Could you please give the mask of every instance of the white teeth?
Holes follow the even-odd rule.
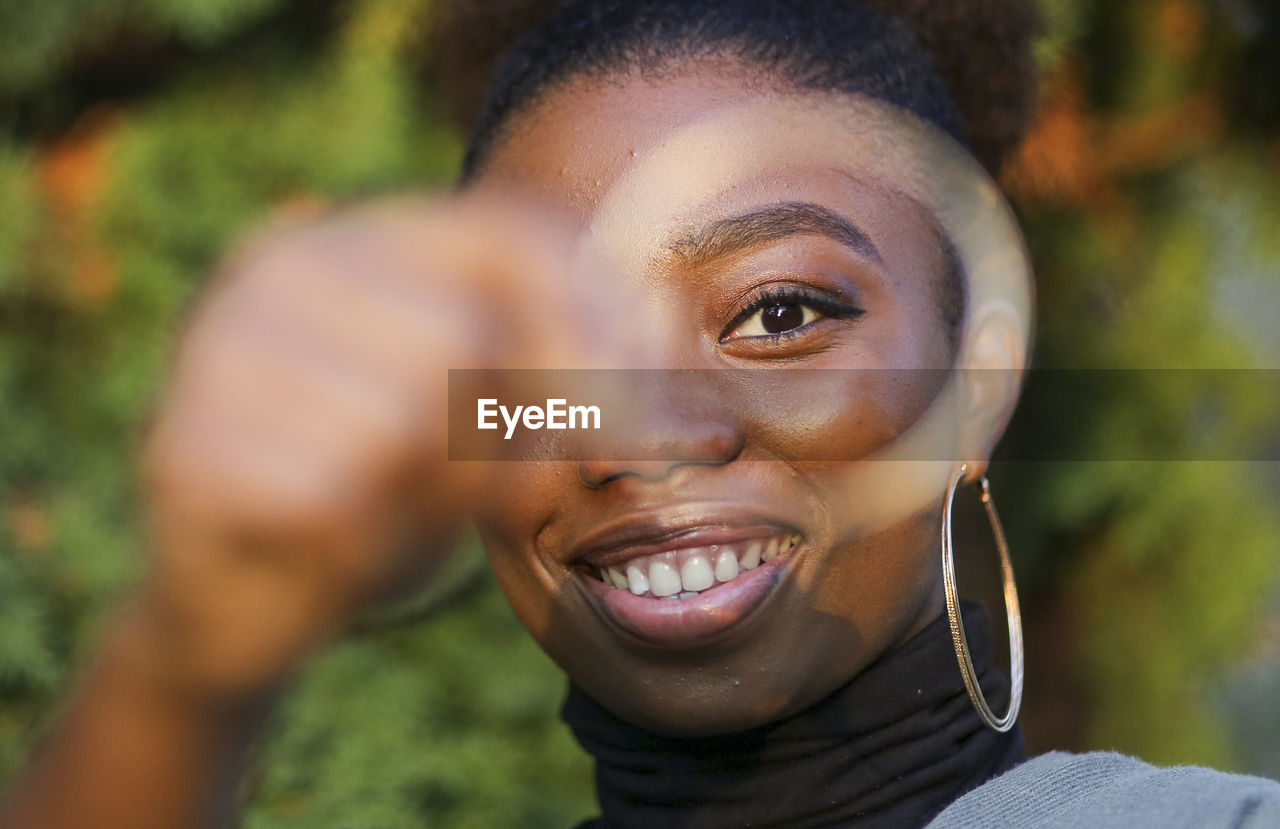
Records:
[[[726,582],[731,580],[737,576],[739,572],[739,565],[737,559],[731,550],[726,550],[719,553],[715,561],[715,567],[714,571],[715,579],[720,582]]]
[[[706,557],[699,555],[695,555],[688,558],[681,567],[680,574],[681,583],[686,591],[700,591],[711,587],[714,583],[713,571],[710,563]]]
[[[645,573],[638,565],[633,563],[628,566],[626,572],[626,578],[629,584],[629,589],[633,594],[638,596],[648,592],[650,588],[649,581]]]
[[[636,558],[626,564],[597,568],[600,580],[606,585],[629,591],[637,596],[655,596],[659,598],[689,598],[720,583],[725,583],[797,547],[803,539],[798,533],[769,539],[759,539],[747,543],[744,548],[737,545],[714,545],[706,548],[674,550]],[[741,558],[735,553],[742,549]]]
[[[679,574],[671,564],[664,561],[657,561],[650,564],[648,575],[650,588],[654,594],[659,597],[673,596],[681,591],[682,587]]]

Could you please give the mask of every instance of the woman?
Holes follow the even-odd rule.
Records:
[[[115,627],[54,735],[0,813],[3,826],[186,826],[219,820],[261,717],[297,665],[361,610],[425,577],[466,516],[475,517],[498,580],[524,624],[573,680],[565,718],[596,761],[603,826],[711,826],[1272,824],[1280,819],[1280,786],[1201,770],[1157,770],[1115,755],[1022,757],[1009,683],[984,664],[984,621],[948,602],[938,532],[957,486],[977,483],[1016,399],[1030,331],[1025,274],[1013,243],[963,226],[1003,220],[972,172],[944,178],[932,132],[952,136],[993,170],[1017,142],[1031,109],[1030,12],[1023,2],[953,5],[814,0],[792,3],[579,0],[545,12],[503,61],[474,129],[457,198],[380,205],[265,235],[232,258],[188,327],[146,456],[155,561],[150,578]],[[485,449],[449,412],[448,369],[467,368],[495,402],[553,388],[562,374],[511,374],[505,368],[647,368],[585,389],[625,416],[625,428],[516,440],[537,462],[478,463]],[[976,661],[971,686],[956,661]]]

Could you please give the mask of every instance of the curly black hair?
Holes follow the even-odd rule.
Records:
[[[797,88],[869,93],[916,112],[963,141],[990,172],[996,173],[1024,137],[1034,111],[1037,82],[1032,47],[1040,23],[1032,0],[635,0],[442,0],[437,7],[431,52],[443,102],[471,134],[463,178],[477,166],[504,124],[548,87],[569,78],[682,57],[726,52]]]

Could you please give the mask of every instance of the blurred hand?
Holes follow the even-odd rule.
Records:
[[[312,225],[266,234],[230,259],[187,327],[144,457],[155,563],[134,614],[163,669],[201,693],[230,697],[263,692],[286,676],[299,659],[369,604],[421,579],[484,492],[487,466],[447,461],[447,372],[449,368],[569,367],[575,355],[600,352],[599,340],[587,343],[599,311],[570,280],[568,233],[510,207],[454,201],[378,205]]]

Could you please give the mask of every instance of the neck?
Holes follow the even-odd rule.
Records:
[[[581,744],[596,760],[597,788],[605,825],[612,827],[668,826],[694,828],[840,826],[911,827],[924,825],[955,798],[1023,760],[1021,732],[996,733],[981,723],[965,691],[951,644],[946,618],[941,616],[897,650],[886,654],[825,700],[786,720],[731,735],[684,738],[660,735],[624,722],[572,686],[562,715]],[[964,615],[983,690],[994,706],[1003,706],[1008,697],[1008,680],[986,664],[990,628],[981,609],[970,605]]]

